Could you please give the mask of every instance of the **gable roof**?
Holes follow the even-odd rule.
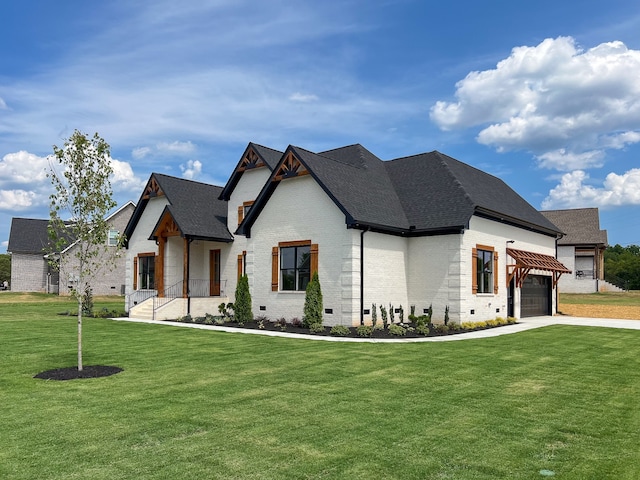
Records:
[[[559,245],[597,245],[606,246],[608,242],[607,239],[607,230],[600,230],[598,208],[582,208],[580,209],[570,209],[542,211],[541,213],[561,230],[566,235],[557,241]]]
[[[160,218],[167,212],[172,216],[183,237],[188,238],[227,242],[233,241],[233,237],[227,228],[227,203],[219,199],[223,187],[216,186],[157,173],[152,173],[144,191],[125,230],[126,239],[130,237],[141,217],[150,198],[157,196],[165,196],[168,204]],[[155,238],[152,230],[149,234],[151,239]]]
[[[261,145],[250,142],[245,150],[228,181],[220,194],[220,198],[224,200],[229,200],[232,193],[240,179],[244,171],[255,168],[266,167],[272,172],[279,162],[284,153]]]
[[[298,174],[287,169],[294,163],[292,156],[300,163],[300,171],[311,175],[345,215],[347,226],[355,228],[367,228],[393,234],[411,236],[460,232],[467,227],[474,214],[556,237],[561,231],[500,179],[436,151],[384,162],[361,145],[357,144],[315,154],[299,147],[289,146],[238,231],[249,236],[251,226],[281,180]]]
[[[22,218],[13,217],[11,224],[10,235],[7,250],[12,253],[23,253],[44,254],[50,243],[48,232],[48,228],[49,220]]]

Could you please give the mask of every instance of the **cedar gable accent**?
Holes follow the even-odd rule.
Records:
[[[507,249],[507,254],[515,260],[515,264],[507,264],[507,283],[514,279],[517,288],[521,288],[526,278],[531,270],[547,271],[552,273],[553,288],[556,288],[558,280],[563,273],[573,273],[553,256],[520,250],[514,249]]]
[[[246,154],[242,159],[238,167],[237,171],[241,172],[250,169],[262,167],[266,166],[266,165],[255,151],[253,148],[249,148]]]
[[[150,198],[160,196],[164,196],[164,193],[159,185],[157,181],[154,177],[151,177],[143,193],[142,198],[143,200],[147,200]]]
[[[286,179],[309,174],[309,172],[300,161],[292,152],[288,152],[276,172],[272,181],[277,182]]]

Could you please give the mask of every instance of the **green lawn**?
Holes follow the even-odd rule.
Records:
[[[55,314],[73,307],[73,303],[55,300],[42,304],[15,297],[13,303],[0,303],[0,479],[12,479],[530,479],[545,478],[540,471],[553,471],[558,479],[637,479],[640,475],[640,331],[557,326],[489,339],[397,345],[338,343],[276,338],[92,319],[84,320],[84,364],[118,365],[125,370],[109,378],[58,382],[33,379],[42,370],[75,365],[75,318]]]
[[[630,291],[628,292],[607,292],[584,294],[576,294],[560,293],[560,303],[565,304],[605,305],[622,306],[640,306],[640,291]]]

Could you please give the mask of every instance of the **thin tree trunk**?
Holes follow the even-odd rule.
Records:
[[[79,297],[78,304],[78,315],[77,319],[78,321],[78,370],[81,371],[83,370],[82,355],[82,302],[81,297]]]

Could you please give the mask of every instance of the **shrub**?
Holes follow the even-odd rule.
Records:
[[[235,320],[241,325],[246,322],[250,322],[253,318],[251,299],[247,275],[242,275],[239,280],[236,288],[234,309],[235,315]]]
[[[410,316],[414,316],[415,318],[415,307],[416,309],[415,305],[411,305],[410,308]]]
[[[307,286],[305,297],[303,322],[307,327],[311,328],[311,326],[317,324],[321,326],[323,321],[323,298],[318,273],[315,272],[311,280]]]
[[[356,332],[358,336],[363,337],[369,337],[371,336],[373,332],[373,327],[371,326],[365,325],[361,325],[356,328]]]
[[[347,336],[351,333],[350,332],[349,328],[343,325],[336,325],[331,328],[330,333],[331,335],[342,336]]]
[[[394,309],[392,304],[390,302],[389,307],[389,318],[390,324],[394,324],[394,318],[395,314]]]
[[[269,318],[265,315],[258,315],[254,320],[259,323],[260,322],[265,323],[269,321]]]
[[[449,321],[449,307],[448,304],[445,308],[444,323],[445,326],[448,325]]]
[[[215,319],[216,318],[212,315],[208,313],[206,313],[204,323],[207,324],[213,324]]]
[[[456,332],[462,330],[462,328],[460,324],[456,322],[449,322],[448,325],[449,331]]]
[[[85,294],[82,299],[82,314],[84,315],[91,316],[93,312],[94,306],[91,286],[90,288],[88,285],[85,291]]]
[[[440,325],[435,325],[434,329],[437,333],[444,334],[448,333],[449,332],[449,328],[448,325],[442,324],[438,324]]]
[[[206,322],[205,321],[206,317],[198,316],[200,317],[194,317],[194,323],[202,324]]]
[[[418,325],[415,327],[415,331],[419,334],[426,336],[430,333],[430,329],[429,329],[428,325],[424,324],[420,325]]]
[[[310,333],[319,333],[324,332],[324,326],[320,323],[314,323],[309,326]]]
[[[517,319],[513,317],[508,317],[507,320],[508,324],[513,324],[517,323]]]
[[[428,324],[431,324],[433,311],[432,304],[430,304],[429,308],[428,306],[426,317],[427,315],[427,319],[426,323]]]
[[[193,321],[193,320],[190,314],[186,314],[185,316],[179,317],[177,319],[178,322],[189,323]]]
[[[375,328],[377,324],[377,308],[375,303],[373,303],[371,313],[372,311],[372,326]]]
[[[283,331],[287,330],[286,329],[287,325],[286,319],[283,317],[281,317],[274,322],[274,325],[278,327]]]
[[[400,325],[398,324],[390,324],[388,328],[388,332],[392,335],[398,336],[402,336],[406,335],[406,329]]]
[[[490,327],[496,327],[500,325],[498,321],[494,319],[491,319],[486,321],[486,325]]]
[[[382,304],[380,307],[382,320],[384,328],[385,329],[387,328],[388,324],[387,310],[386,309]]]
[[[293,327],[302,327],[303,325],[303,323],[301,319],[297,317],[294,317],[290,322]]]
[[[399,319],[401,324],[405,323],[404,322],[404,311],[402,305],[400,305],[399,308]]]

